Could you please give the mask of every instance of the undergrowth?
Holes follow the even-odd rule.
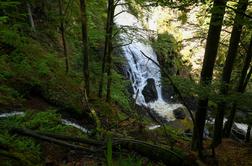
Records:
[[[43,165],[44,163],[41,152],[41,144],[36,140],[31,138],[18,135],[12,133],[11,130],[13,128],[26,128],[38,131],[44,132],[61,134],[68,135],[73,134],[76,136],[83,137],[86,135],[77,129],[70,126],[63,125],[61,122],[61,116],[51,109],[46,112],[42,112],[36,113],[30,112],[26,112],[24,116],[15,116],[1,119],[0,124],[0,131],[1,129],[0,138],[0,142],[1,146],[6,147],[0,150],[1,156],[10,156],[6,158],[1,157],[0,164],[1,165],[25,165],[29,166],[38,165]]]

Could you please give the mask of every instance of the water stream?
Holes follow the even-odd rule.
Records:
[[[234,122],[234,125],[232,129],[232,135],[235,136],[235,133],[234,135],[233,131],[237,132],[245,137],[247,131],[248,125],[246,124]],[[62,124],[66,125],[71,126],[80,130],[84,133],[88,133],[91,131],[78,124],[66,119],[61,119]],[[24,117],[25,116],[25,112],[18,112],[14,111],[12,112],[4,113],[0,113],[0,121],[2,118],[6,118],[16,116],[20,116]],[[149,126],[145,126],[150,130],[154,130],[160,127],[160,125],[153,125]],[[212,119],[206,122],[213,125],[214,123],[214,119]],[[245,141],[238,138],[236,139],[241,142],[243,141]],[[227,120],[225,117],[224,120],[223,125]],[[252,134],[252,131],[251,132]]]
[[[90,131],[78,124],[66,119],[61,119],[62,124],[69,126],[71,126],[80,130],[84,133],[89,133]],[[15,112],[1,113],[0,114],[0,119],[2,118],[6,118],[16,116],[23,116],[23,117],[25,116],[25,112],[19,112],[13,111]]]
[[[121,11],[125,11],[128,9],[124,6],[120,5],[116,7],[115,14],[120,13],[122,13],[116,16],[115,21],[116,25],[120,28],[124,28],[128,31],[120,34],[120,38],[125,46],[122,47],[124,55],[128,63],[128,71],[130,79],[134,92],[133,97],[136,101],[136,104],[145,106],[150,108],[154,110],[158,114],[168,120],[168,121],[175,120],[172,110],[183,106],[180,104],[173,104],[165,102],[162,96],[161,89],[161,78],[160,69],[157,65],[147,58],[140,52],[142,52],[147,56],[153,60],[158,63],[156,54],[153,49],[148,43],[148,35],[149,35],[148,31],[142,30],[144,29],[140,22],[136,17],[131,14],[127,12],[123,12]],[[153,102],[146,102],[143,94],[143,90],[147,83],[147,79],[153,79],[155,84],[156,92],[157,90],[157,100]]]

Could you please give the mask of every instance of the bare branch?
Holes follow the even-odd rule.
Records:
[[[112,38],[116,37],[119,33],[120,31],[121,30],[117,30],[113,35]]]
[[[176,43],[181,43],[185,41],[189,41],[200,40],[201,39],[202,40],[206,40],[206,37],[202,36],[194,36],[196,37],[187,38],[179,41]]]
[[[126,44],[118,45],[114,46],[113,49],[116,48],[125,46],[129,45],[133,43],[133,40],[130,41],[130,42]]]
[[[249,15],[245,13],[241,12],[234,8],[230,6],[226,5],[226,7],[241,15],[242,15],[250,19],[252,19],[252,16]]]
[[[172,79],[166,71],[167,70],[165,70],[162,68],[161,67],[156,61],[149,57],[143,52],[142,51],[141,49],[140,51],[144,57],[145,57],[151,61],[163,71],[163,72],[167,77],[174,89],[177,93],[178,94],[180,99],[182,102],[182,103],[187,109],[189,113],[194,125],[195,125],[195,120],[192,112],[188,106],[187,105],[181,93],[175,84]]]
[[[125,12],[128,12],[128,10],[122,10],[122,11],[114,15],[114,19],[115,18],[119,15]]]
[[[120,28],[114,33],[112,38],[113,38],[119,34],[120,30],[122,30],[126,33],[125,27],[127,26],[120,26]]]

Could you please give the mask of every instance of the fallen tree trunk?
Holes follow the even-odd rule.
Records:
[[[191,163],[186,157],[186,155],[179,156],[178,154],[173,151],[169,150],[169,148],[162,147],[158,145],[153,145],[153,144],[138,140],[131,139],[115,138],[114,138],[112,142],[113,144],[113,149],[117,150],[118,149],[123,148],[128,150],[132,150],[152,160],[159,161],[161,161],[167,165],[189,165],[188,163],[190,162],[190,166],[193,161]],[[106,142],[105,141],[101,141],[85,138],[72,137],[68,136],[37,132],[27,129],[15,128],[11,130],[13,131],[11,132],[22,135],[31,137],[63,146],[76,150],[88,152],[93,153],[97,152],[98,150],[89,149],[89,148],[78,145],[72,144],[65,141],[80,143],[94,146],[98,149],[101,150],[105,150],[106,146]]]
[[[165,158],[167,156],[167,153],[169,153],[169,157],[171,155],[180,160],[181,162],[183,159],[184,158],[178,155],[174,152],[168,149],[170,148],[165,148],[155,145],[151,144],[143,141],[131,139],[116,138],[111,142],[113,142],[113,146],[115,149],[118,145],[119,146],[126,149],[131,150],[137,151],[139,153],[145,156],[151,156],[152,159],[155,160],[157,159],[160,160],[158,156],[162,156],[162,154]],[[59,135],[47,133],[38,133],[41,134],[46,135],[46,136],[55,138],[67,141],[71,141],[97,146],[104,146],[105,149],[106,142],[104,141],[99,141],[86,138],[73,137],[69,136]],[[168,160],[172,160],[172,158],[167,159],[163,158],[162,161]],[[150,152],[152,153],[154,154],[150,154]],[[144,153],[149,153],[147,154]]]
[[[185,157],[186,156],[180,156],[176,153],[172,151],[167,147],[166,148],[156,145],[142,141],[131,139],[124,139],[120,138],[118,139],[114,139],[114,141],[113,146],[118,145],[123,148],[126,149],[135,151],[142,155],[147,157],[155,161],[161,161],[167,165],[184,165]]]
[[[68,147],[72,149],[77,150],[91,152],[96,152],[93,150],[89,149],[85,147],[80,146],[72,144],[69,143],[64,141],[60,140],[54,138],[39,134],[36,132],[28,129],[14,128],[11,131],[11,132],[26,136],[28,136],[39,139],[43,141],[45,141],[59,145]]]
[[[97,146],[105,145],[105,143],[104,142],[91,139],[86,138],[74,137],[62,135],[47,133],[37,132],[38,134],[48,136],[46,137],[51,137],[53,138],[62,140],[67,141],[77,142],[90,145]]]

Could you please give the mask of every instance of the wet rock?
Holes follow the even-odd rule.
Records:
[[[180,107],[178,108],[174,110],[173,109],[173,113],[176,119],[185,119],[186,115],[185,113],[186,109],[185,107]]]
[[[143,95],[146,103],[157,100],[158,98],[158,96],[155,84],[155,80],[151,78],[147,80],[147,83],[142,92]]]
[[[174,95],[175,97],[175,93],[173,88],[170,84],[164,83],[162,85],[161,91],[162,89],[162,96],[164,100],[164,101],[169,102],[174,102],[175,100]]]

